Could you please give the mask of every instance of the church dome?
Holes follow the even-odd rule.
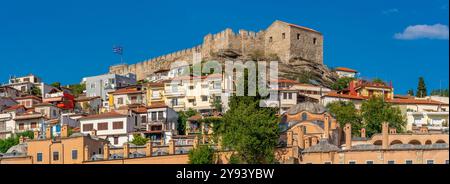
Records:
[[[305,111],[316,114],[321,114],[325,112],[326,112],[326,108],[323,106],[317,103],[309,102],[302,102],[291,107],[287,112],[287,114],[292,115],[298,114],[299,113],[303,111]]]

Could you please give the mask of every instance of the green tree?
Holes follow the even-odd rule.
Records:
[[[427,96],[427,90],[424,79],[423,77],[419,77],[418,87],[417,88],[416,97],[420,97],[421,98]]]
[[[32,86],[30,91],[31,95],[38,96],[42,96],[41,91],[38,87]]]
[[[354,78],[348,77],[344,77],[337,79],[337,81],[331,85],[332,89],[337,90],[339,91],[344,89],[348,87],[348,86],[351,81],[355,80]]]
[[[222,112],[222,101],[219,99],[215,97],[217,96],[213,96],[213,101],[211,103],[211,107],[215,109],[215,111],[220,112]]]
[[[278,118],[276,117],[277,109],[275,108],[259,107],[260,100],[264,98],[260,96],[249,96],[248,93],[248,71],[245,70],[243,80],[238,82],[244,82],[244,94],[248,96],[232,96],[230,99],[229,105],[230,109],[225,113],[222,119],[223,123],[218,132],[216,132],[222,139],[223,146],[235,151],[236,155],[242,163],[254,164],[263,163],[274,163],[274,151],[277,144],[279,135],[278,122]]]
[[[214,162],[214,150],[211,146],[205,145],[200,145],[200,146],[196,148],[191,150],[188,154],[189,160],[189,164],[213,164]]]
[[[385,85],[386,83],[380,78],[376,78],[371,81],[374,83],[376,83]]]
[[[197,114],[198,112],[191,108],[190,108],[186,111],[182,111],[178,112],[178,119],[177,124],[178,124],[177,128],[179,135],[185,135],[186,122],[188,118]]]
[[[361,115],[363,122],[363,127],[365,127],[367,135],[370,136],[376,133],[381,133],[382,123],[384,122],[388,122],[390,127],[393,127],[397,129],[397,132],[403,132],[406,125],[406,121],[405,121],[399,108],[391,106],[389,103],[385,102],[383,98],[379,97],[373,97],[368,100],[364,102],[361,107]]]
[[[61,83],[59,82],[54,82],[49,85],[56,88],[60,88],[61,87]]]
[[[353,102],[338,101],[327,104],[327,107],[330,113],[331,113],[335,116],[337,121],[340,125],[340,127],[344,127],[346,123],[350,123],[352,126],[352,134],[359,134],[362,127],[361,120],[361,118],[357,111]]]
[[[432,90],[430,94],[431,95],[436,96],[449,97],[449,89],[434,89],[436,90]]]
[[[69,89],[70,89],[73,95],[78,96],[81,94],[83,94],[83,91],[86,90],[86,84],[84,83],[80,84],[75,84],[69,85]]]
[[[30,139],[33,139],[34,137],[34,133],[31,131],[24,131],[26,132],[16,134],[6,139],[2,140],[0,140],[0,151],[1,153],[5,153],[8,149],[15,145],[19,144],[19,138],[20,136],[27,137]]]
[[[414,96],[414,90],[413,89],[409,89],[407,92],[408,95],[410,96]]]
[[[141,146],[146,144],[149,140],[150,139],[146,138],[143,137],[139,134],[133,134],[133,140],[130,142],[138,146]]]

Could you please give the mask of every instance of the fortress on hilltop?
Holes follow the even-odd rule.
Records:
[[[221,32],[204,36],[203,43],[197,46],[150,59],[145,61],[130,65],[124,64],[114,65],[109,68],[109,73],[121,74],[132,73],[136,74],[138,80],[144,79],[150,74],[158,70],[165,69],[169,69],[171,63],[178,61],[185,61],[191,63],[195,55],[201,55],[203,60],[214,59],[220,61],[227,59],[245,60],[252,59],[256,57],[271,60],[278,59],[282,64],[298,66],[301,65],[314,66],[313,68],[323,67],[323,37],[321,33],[312,29],[276,20],[267,29],[256,32],[241,30],[237,33],[228,28]]]

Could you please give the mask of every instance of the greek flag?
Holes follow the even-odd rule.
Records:
[[[113,46],[113,53],[115,53],[121,55],[122,55],[123,51],[123,48],[120,46]]]

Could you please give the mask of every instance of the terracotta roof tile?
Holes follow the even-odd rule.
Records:
[[[135,88],[125,88],[117,90],[111,93],[114,95],[125,94],[134,94],[143,93],[143,92]]]
[[[6,112],[14,111],[21,108],[25,108],[24,105],[17,104],[19,105],[14,105],[4,110]]]
[[[91,115],[84,117],[80,118],[80,120],[99,119],[109,118],[120,117],[124,117],[128,116],[126,114],[122,114],[115,111],[110,111],[112,112],[103,113],[101,114]]]
[[[435,105],[448,105],[448,104],[437,101],[424,99],[405,99],[395,98],[387,101],[390,103],[401,104],[418,104]]]
[[[323,96],[330,97],[343,98],[348,99],[361,100],[365,100],[366,98],[358,96],[349,95],[345,94],[338,94],[334,92],[331,92]]]
[[[341,71],[348,72],[357,73],[357,71],[349,68],[342,67],[338,67],[334,69],[337,71]]]
[[[168,107],[164,102],[152,102],[150,106],[147,107],[147,109],[159,108],[163,108]]]

